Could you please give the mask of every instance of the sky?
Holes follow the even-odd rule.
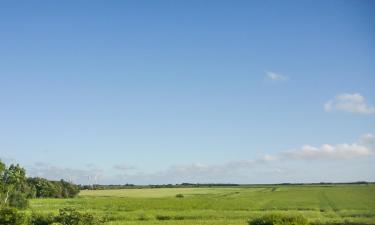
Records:
[[[64,179],[83,184],[99,183],[104,184],[161,184],[186,182],[217,183],[341,182],[360,181],[375,181],[375,13],[375,2],[361,0],[299,1],[97,1],[0,1],[0,158],[8,164],[19,163],[25,167],[29,176],[39,176],[51,179]]]

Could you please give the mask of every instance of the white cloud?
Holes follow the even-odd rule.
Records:
[[[375,135],[370,133],[367,134],[363,135],[362,135],[359,141],[360,144],[366,146],[370,149],[375,152]]]
[[[284,81],[288,80],[288,77],[285,76],[274,72],[268,72],[270,71],[266,72],[266,77],[268,80],[275,81]]]
[[[298,149],[285,151],[273,154],[266,154],[253,160],[233,161],[221,164],[213,165],[197,164],[173,166],[163,171],[153,174],[145,175],[149,178],[156,177],[161,180],[166,179],[171,179],[175,181],[207,181],[218,181],[241,176],[241,174],[245,174],[249,171],[257,171],[259,174],[262,171],[268,171],[268,173],[280,173],[280,169],[273,166],[284,165],[290,161],[313,160],[317,161],[326,160],[343,160],[369,156],[375,154],[375,135],[371,134],[365,134],[360,137],[358,141],[350,144],[345,143],[332,145],[333,144],[324,144],[319,147],[309,145],[305,145]]]
[[[360,156],[367,156],[373,153],[366,147],[355,143],[353,144],[346,144],[332,145],[326,144],[319,147],[316,147],[308,145],[303,146],[301,149],[290,151],[283,153],[284,157],[288,158],[301,159],[333,159],[350,158]]]
[[[358,142],[350,144],[345,143],[333,145],[329,144],[325,144],[319,147],[316,147],[308,145],[303,145],[300,149],[287,151],[281,153],[280,158],[283,159],[305,159],[309,160],[330,159],[348,159],[356,157],[367,156],[375,154],[375,144],[374,146],[375,139],[375,135],[371,134],[366,134],[361,136]]]
[[[361,136],[356,142],[351,143],[329,144],[325,144],[318,146],[305,145],[299,148],[292,150],[288,150],[272,154],[266,154],[250,160],[246,160],[230,161],[225,163],[213,164],[206,164],[196,163],[171,166],[165,169],[153,172],[145,172],[128,165],[116,165],[109,170],[103,170],[96,166],[90,164],[84,169],[70,169],[53,166],[42,163],[37,163],[27,169],[30,176],[38,176],[57,180],[62,178],[67,180],[71,179],[75,182],[83,184],[101,183],[106,184],[132,183],[139,184],[153,184],[192,182],[211,183],[267,182],[271,179],[279,181],[286,181],[280,178],[280,173],[287,174],[289,173],[294,174],[296,169],[286,169],[294,162],[312,162],[347,163],[341,160],[347,160],[375,155],[375,135],[370,133]]]
[[[14,163],[15,161],[15,159],[14,158],[4,157],[0,157],[0,161],[6,164]]]
[[[52,180],[58,180],[62,179],[73,182],[83,184],[87,184],[98,183],[103,175],[104,177],[104,171],[98,167],[94,166],[93,164],[89,165],[87,169],[78,169],[66,168],[55,166],[40,162],[36,162],[33,166],[28,167],[27,170],[28,176],[35,177],[41,177]]]
[[[335,99],[330,100],[324,104],[324,108],[326,112],[335,111],[344,111],[352,113],[367,114],[371,114],[375,113],[375,107],[371,106],[367,104],[365,99],[361,94],[357,93],[349,94],[351,93],[343,93],[338,95],[334,98]]]
[[[122,176],[130,175],[129,174],[129,172],[133,171],[133,172],[137,169],[133,166],[130,166],[126,164],[117,164],[119,165],[114,165],[113,168],[114,169],[119,172],[120,172]]]

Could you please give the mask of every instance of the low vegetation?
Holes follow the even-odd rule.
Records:
[[[184,196],[184,195],[179,193],[178,195],[177,193],[175,197],[178,198],[183,198]]]
[[[99,217],[94,216],[88,213],[79,213],[76,209],[72,208],[65,208],[61,209],[57,215],[47,214],[38,214],[32,213],[34,214],[29,215],[23,212],[21,212],[14,208],[6,207],[0,209],[0,224],[3,225],[102,225],[106,221]]]
[[[36,198],[74,198],[79,192],[79,188],[78,186],[63,180],[59,181],[51,181],[41,178],[27,178],[25,169],[17,165],[11,165],[8,167],[0,161],[0,225],[102,225],[106,221],[99,217],[95,216],[90,213],[83,213],[78,211],[74,208],[62,208],[57,215],[41,213],[27,213],[27,211],[21,211],[18,209],[26,209],[29,204],[29,199]]]
[[[63,180],[57,181],[50,181],[46,179],[42,178],[27,178],[25,169],[18,165],[13,165],[13,164],[8,167],[0,161],[0,207],[5,207],[28,208],[28,199],[35,198],[71,198],[76,196],[79,192],[79,186]]]
[[[18,165],[11,165],[7,167],[0,162],[0,225],[162,225],[268,225],[375,225],[375,185],[363,182],[355,184],[316,184],[304,185],[298,184],[245,186],[241,185],[227,186],[201,185],[197,187],[184,184],[175,186],[138,187],[127,184],[126,189],[113,189],[106,186],[101,186],[100,190],[79,190],[78,186],[65,181],[51,181],[41,178],[26,178],[24,169]]]
[[[312,225],[375,225],[375,184],[357,184],[345,185],[323,184],[321,185],[279,185],[275,187],[270,185],[260,186],[249,186],[186,188],[150,188],[128,189],[82,190],[76,199],[32,199],[30,203],[30,211],[36,211],[46,214],[55,213],[62,207],[73,207],[83,212],[89,212],[108,219],[107,225],[222,225],[247,225],[253,220],[257,221],[265,215],[279,215],[288,217],[301,216]],[[179,194],[183,194],[183,198],[175,197]]]
[[[294,215],[282,214],[278,213],[280,214],[268,214],[254,219],[250,221],[249,220],[249,225],[309,225],[308,221],[304,216],[300,215]]]

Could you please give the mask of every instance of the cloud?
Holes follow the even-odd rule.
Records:
[[[76,183],[85,184],[98,183],[100,178],[104,175],[104,171],[97,167],[92,164],[86,169],[78,169],[66,168],[55,166],[50,165],[42,162],[38,162],[33,165],[28,167],[27,170],[28,176],[35,177],[41,177],[52,180],[56,180],[65,179],[63,180],[71,181]]]
[[[117,164],[119,165],[114,165],[113,167],[114,169],[122,172],[122,173],[126,173],[128,172],[137,169],[133,166],[131,166],[124,164]]]
[[[374,114],[375,112],[375,107],[371,106],[367,104],[365,99],[361,94],[357,93],[349,94],[351,93],[344,93],[337,95],[334,99],[330,100],[324,104],[324,107],[325,111],[329,112],[334,111],[344,111],[352,113],[365,114]]]
[[[355,157],[363,156],[367,156],[373,154],[371,150],[365,146],[355,143],[353,144],[342,144],[334,145],[326,144],[319,147],[309,146],[311,145],[306,145],[299,149],[285,152],[281,155],[285,158],[314,160],[321,159],[347,159]]]
[[[159,175],[164,174],[169,176],[172,174],[180,176],[189,175],[203,176],[208,174],[222,176],[227,174],[230,175],[237,171],[254,169],[260,166],[267,166],[274,163],[283,162],[291,160],[297,161],[300,160],[314,160],[337,159],[350,159],[356,157],[361,157],[375,154],[375,135],[371,134],[366,134],[361,136],[358,142],[347,144],[346,143],[333,145],[329,144],[325,144],[319,147],[315,147],[310,145],[305,145],[300,148],[293,150],[286,150],[279,153],[271,154],[265,154],[252,160],[247,160],[233,161],[221,164],[212,165],[200,164],[196,164],[172,166],[165,171],[160,172]]]
[[[370,133],[362,135],[359,141],[360,144],[367,147],[373,151],[375,152],[375,135]]]
[[[333,145],[329,144],[325,144],[319,147],[315,147],[310,145],[304,145],[299,149],[282,152],[278,158],[283,159],[305,159],[310,160],[333,159],[350,159],[350,158],[373,155],[375,154],[375,135],[371,134],[366,134],[361,136],[357,142],[349,144],[346,143]]]
[[[255,183],[270,182],[285,182],[287,178],[293,180],[296,173],[303,177],[295,168],[290,168],[291,164],[310,162],[327,162],[325,165],[333,163],[346,163],[357,158],[365,158],[375,155],[375,134],[368,133],[363,135],[356,141],[352,143],[324,144],[320,146],[304,145],[302,147],[271,154],[265,154],[253,159],[232,161],[215,164],[209,164],[195,163],[180,165],[174,165],[162,170],[151,172],[145,172],[128,165],[116,165],[108,170],[104,170],[92,164],[87,165],[84,169],[70,169],[53,166],[43,163],[36,163],[31,167],[26,169],[30,176],[38,176],[56,180],[60,179],[71,180],[76,183],[85,184],[101,183],[102,184],[119,184],[123,183],[146,184],[180,183],[185,182],[198,183],[243,183],[250,182]],[[282,178],[279,174],[283,174]]]
[[[0,157],[0,161],[6,164],[15,163],[15,159],[14,158],[4,157]]]
[[[268,80],[275,81],[284,81],[288,80],[288,77],[285,76],[274,72],[266,72],[266,77]]]
[[[266,154],[251,160],[232,161],[226,163],[213,165],[199,164],[180,165],[169,167],[168,169],[152,174],[144,174],[142,179],[157,181],[164,180],[175,181],[176,183],[185,182],[227,182],[233,179],[241,181],[242,178],[249,179],[249,173],[262,174],[267,174],[267,176],[276,176],[281,173],[286,173],[285,169],[280,169],[280,165],[288,166],[290,162],[311,161],[327,161],[329,162],[341,160],[345,160],[375,155],[375,135],[371,134],[365,134],[360,137],[358,141],[350,144],[345,143],[337,144],[324,144],[319,147],[309,145],[305,145],[300,148],[292,150],[286,150],[279,153],[271,154]],[[257,179],[255,176],[251,179]]]

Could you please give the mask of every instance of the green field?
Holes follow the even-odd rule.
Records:
[[[91,191],[81,191],[79,197],[72,199],[32,199],[31,204],[31,210],[44,213],[56,213],[61,207],[74,207],[80,210],[104,216],[110,220],[107,224],[145,224],[156,224],[223,225],[245,225],[249,219],[266,213],[275,212],[295,214],[300,213],[307,217],[311,222],[324,224],[341,223],[345,221],[355,222],[359,224],[375,224],[375,185],[349,185],[315,186],[302,185],[302,186],[233,187],[219,188],[168,188],[146,189],[101,190]],[[175,194],[183,194],[184,198],[177,198]]]

